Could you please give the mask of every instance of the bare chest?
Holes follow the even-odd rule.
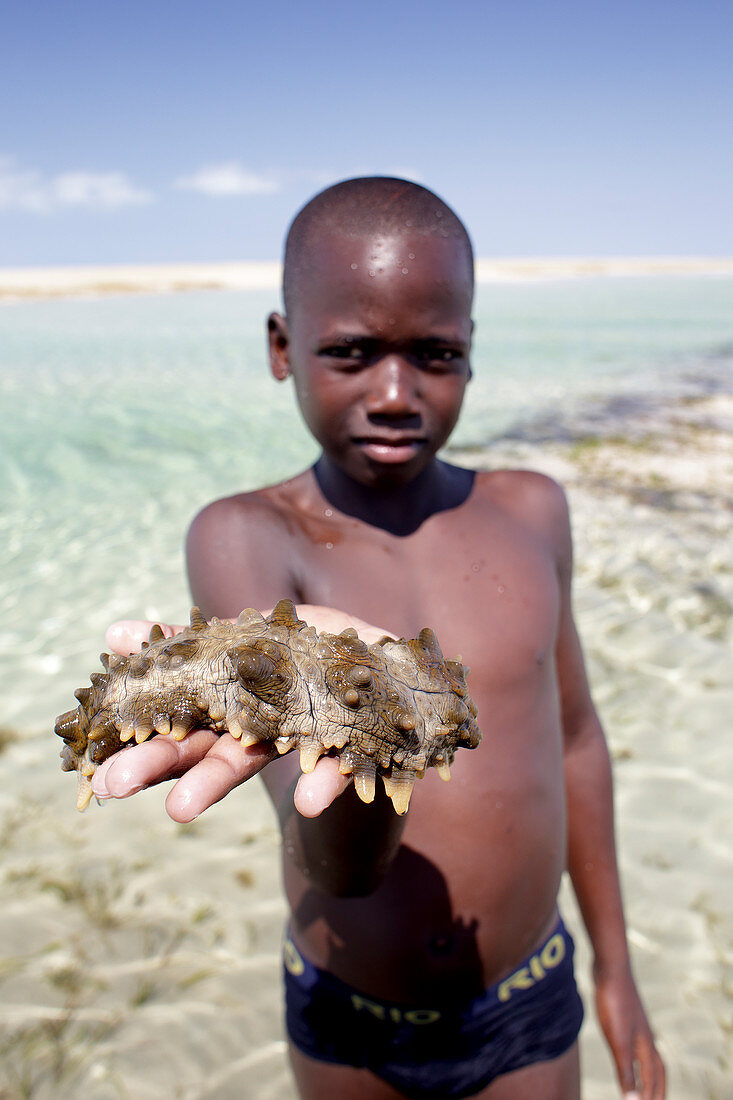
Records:
[[[303,539],[300,558],[302,599],[307,602],[339,607],[398,635],[413,636],[426,624],[435,630],[447,655],[459,654],[472,670],[472,691],[494,690],[499,683],[512,688],[527,675],[533,677],[550,657],[555,640],[559,602],[556,573],[550,553],[537,536],[512,519],[503,515],[484,520],[463,521],[455,511],[432,517],[415,533],[402,539],[352,520],[322,529],[318,539]]]

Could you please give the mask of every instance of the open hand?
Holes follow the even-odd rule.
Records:
[[[654,1038],[630,971],[621,978],[599,978],[596,983],[596,999],[599,1021],[612,1053],[622,1094],[626,1100],[664,1100],[666,1090],[664,1065],[655,1045]]]
[[[128,797],[143,789],[171,779],[178,779],[166,798],[166,812],[177,822],[189,822],[240,785],[253,777],[279,756],[273,746],[266,743],[245,747],[228,733],[221,735],[201,729],[193,731],[181,741],[158,735],[139,745],[123,749],[100,765],[92,779],[93,793],[100,799]],[[316,817],[349,786],[352,777],[340,775],[337,759],[322,756],[312,773],[301,775],[294,794],[295,807],[304,817]],[[296,609],[299,616],[320,630],[335,633],[352,626],[364,641],[371,644],[387,632],[335,609],[300,604]],[[149,635],[153,623],[139,620],[127,620],[113,623],[106,635],[107,646],[114,652],[126,655],[137,651]],[[166,637],[171,637],[184,627],[160,623]]]

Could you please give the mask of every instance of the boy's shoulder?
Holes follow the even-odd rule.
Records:
[[[477,471],[474,484],[474,495],[479,506],[494,507],[512,514],[517,518],[527,520],[536,519],[542,521],[553,517],[564,520],[568,513],[568,505],[565,491],[561,484],[549,476],[535,470],[500,468]]]
[[[259,489],[215,500],[196,515],[187,534],[186,550],[189,578],[194,598],[208,613],[224,616],[235,614],[254,599],[262,608],[299,589],[301,550],[330,537],[320,528],[345,520],[327,508],[310,469],[291,479]],[[501,469],[476,472],[470,496],[454,510],[447,511],[438,530],[455,535],[456,523],[462,526],[466,539],[487,537],[487,525],[504,516],[514,533],[509,537],[539,539],[563,571],[571,558],[569,517],[564,491],[557,482],[543,474],[528,470]],[[349,537],[354,539],[358,521],[348,519]],[[374,537],[374,528],[364,529],[364,536]]]
[[[258,599],[263,607],[290,591],[291,553],[295,519],[306,493],[307,473],[279,484],[218,499],[204,507],[191,522],[186,541],[186,554],[189,578],[195,600],[210,613],[225,616],[238,613],[240,600]]]
[[[308,494],[307,487],[311,480],[310,471],[306,471],[293,478],[258,489],[235,494],[215,500],[204,507],[194,518],[189,533],[197,536],[214,534],[220,537],[230,532],[240,537],[243,531],[251,531],[262,526],[268,527],[286,524],[289,515],[302,509],[305,505]]]
[[[258,489],[218,499],[205,506],[194,519],[189,530],[188,542],[228,542],[232,539],[239,547],[268,540],[275,535],[286,540],[300,529],[314,513],[322,511],[323,501],[310,469],[292,478]],[[563,487],[551,477],[533,470],[500,468],[476,471],[472,491],[461,507],[470,511],[498,510],[510,514],[520,522],[545,525],[549,520],[566,524],[568,513],[567,499]]]
[[[549,497],[564,498],[565,494],[562,486],[554,478],[535,470],[524,468],[509,468],[499,467],[476,471],[476,481],[484,488],[497,493],[505,492],[514,493],[518,491]]]
[[[546,474],[526,469],[496,469],[477,473],[473,492],[474,504],[478,514],[502,514],[526,534],[541,541],[554,558],[562,573],[569,569],[572,559],[572,542],[569,507],[565,491],[561,484]]]

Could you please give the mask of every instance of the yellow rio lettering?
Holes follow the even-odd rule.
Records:
[[[529,964],[529,968],[533,977],[537,980],[541,980],[545,975],[545,970],[544,970],[539,957],[535,955],[531,957]]]
[[[429,1024],[435,1022],[441,1018],[441,1012],[434,1010],[409,1010],[404,1012],[404,1017],[406,1021],[412,1024],[419,1025]]]
[[[367,1011],[380,1020],[390,1020],[395,1023],[405,1022],[415,1025],[423,1025],[432,1023],[441,1018],[441,1012],[434,1010],[420,1009],[402,1010],[375,1002],[358,994],[351,994],[351,1002],[354,1009],[358,1011],[363,1010]]]
[[[525,990],[530,988],[546,976],[546,972],[558,966],[565,957],[566,949],[564,938],[560,933],[555,933],[544,946],[539,954],[531,957],[527,966],[521,967],[499,984],[497,994],[499,1001],[504,1002],[510,999],[513,990]]]
[[[546,970],[552,969],[558,966],[560,962],[564,959],[566,951],[564,938],[560,933],[556,933],[545,945],[541,953],[541,958],[542,964]]]
[[[287,970],[296,977],[301,975],[304,971],[305,965],[302,959],[291,940],[285,940],[283,950],[284,963]]]
[[[525,990],[530,988],[536,983],[531,976],[528,967],[523,967],[512,974],[499,985],[498,992],[498,999],[501,1001],[506,1001],[510,999],[513,989],[520,989]]]
[[[351,999],[352,1005],[357,1011],[361,1010],[365,1010],[369,1012],[377,1018],[383,1020],[386,1018],[386,1010],[385,1006],[356,994],[352,994]]]

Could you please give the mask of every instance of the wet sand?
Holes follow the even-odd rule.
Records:
[[[453,457],[474,465],[524,465],[545,470],[567,484],[573,509],[577,557],[576,608],[599,709],[605,722],[615,763],[620,853],[634,962],[670,1070],[670,1096],[682,1100],[721,1100],[733,1092],[730,1049],[733,915],[730,715],[733,710],[730,657],[733,568],[730,534],[733,487],[733,398],[717,396],[639,411],[619,426],[581,425],[563,443],[544,441],[541,431]],[[176,826],[164,816],[160,790],[78,815],[74,808],[74,779],[59,772],[50,711],[48,733],[7,735],[0,757],[0,838],[3,856],[0,890],[0,1097],[16,1100],[151,1098],[285,1100],[292,1096],[280,1019],[279,948],[285,911],[279,886],[278,836],[273,815],[258,783],[233,794],[190,826]],[[589,1011],[582,1042],[585,1100],[610,1100],[618,1095],[588,995],[588,948],[569,892],[563,904],[579,945],[579,977]],[[90,640],[90,672],[100,644]]]

